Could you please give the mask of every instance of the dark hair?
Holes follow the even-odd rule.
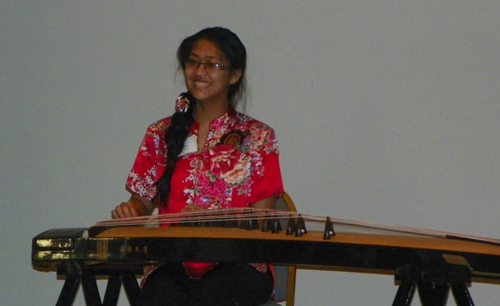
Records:
[[[227,97],[232,107],[236,107],[237,102],[244,96],[245,88],[246,49],[236,34],[225,28],[219,27],[213,27],[204,29],[195,34],[184,39],[177,50],[177,58],[179,66],[184,70],[186,62],[195,43],[202,40],[212,41],[224,57],[229,61],[231,72],[240,69],[242,74],[239,80],[234,84],[230,85]],[[196,107],[196,100],[189,91],[181,94],[190,101],[190,106],[186,112],[177,112],[172,115],[170,127],[166,130],[165,137],[167,148],[167,166],[165,172],[157,183],[159,205],[165,205],[170,191],[172,177],[178,157],[182,150],[191,126],[194,121],[193,113]]]
[[[232,71],[240,69],[243,74],[235,84],[230,85],[228,93],[228,99],[233,107],[236,107],[236,104],[240,98],[244,95],[245,85],[246,55],[246,49],[236,34],[225,28],[218,27],[204,29],[193,35],[183,40],[177,51],[177,59],[180,66],[184,71],[186,62],[194,45],[201,40],[206,40],[212,42],[230,63],[230,68]]]

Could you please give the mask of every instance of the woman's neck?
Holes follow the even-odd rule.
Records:
[[[229,103],[219,104],[211,104],[197,103],[195,114],[195,119],[202,125],[208,125],[210,122],[226,113],[230,109]]]

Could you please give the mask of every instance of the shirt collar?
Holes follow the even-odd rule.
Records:
[[[216,129],[216,127],[223,125],[230,125],[230,122],[236,117],[237,113],[237,111],[232,107],[230,107],[227,112],[224,113],[224,114],[217,118],[211,121],[210,124],[209,129],[211,130]],[[195,120],[195,121],[191,128],[192,132],[197,131],[198,131],[199,127],[199,122]]]
[[[231,107],[228,111],[221,116],[211,121],[210,125],[211,127],[214,125],[220,126],[222,124],[226,124],[230,122],[236,115],[236,113],[235,109]]]

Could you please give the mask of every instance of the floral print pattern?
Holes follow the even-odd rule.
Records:
[[[260,200],[276,195],[281,195],[284,191],[279,164],[278,147],[274,131],[267,125],[243,114],[232,110],[210,123],[210,128],[205,145],[199,152],[187,152],[178,159],[172,180],[171,190],[167,205],[159,205],[159,214],[174,213],[180,212],[186,205],[200,205],[210,209],[238,208],[247,206]],[[148,127],[126,184],[127,189],[151,201],[156,197],[157,192],[155,184],[166,170],[166,145],[164,136],[171,123],[170,117],[158,121]],[[198,123],[195,123],[190,130],[187,141],[193,141],[191,136],[198,136]],[[251,265],[263,274],[269,268],[267,264],[252,263]],[[187,271],[191,265],[185,262]],[[145,273],[144,281],[150,273]]]
[[[160,205],[159,214],[180,212],[187,205],[200,205],[210,209],[218,209],[244,207],[265,198],[283,193],[283,186],[279,167],[278,148],[274,130],[265,124],[250,117],[230,109],[229,112],[211,122],[207,139],[203,148],[197,152],[189,152],[178,159],[172,181],[172,188],[167,205]],[[166,147],[164,135],[171,122],[169,117],[156,122],[149,127],[140,147],[136,160],[127,180],[127,188],[131,191],[150,200],[156,197],[156,189],[155,182],[163,175],[166,165]],[[198,123],[194,123],[188,136],[198,136]]]

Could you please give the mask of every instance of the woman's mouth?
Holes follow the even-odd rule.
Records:
[[[195,80],[194,84],[196,88],[207,88],[210,84],[207,82],[196,82]]]

